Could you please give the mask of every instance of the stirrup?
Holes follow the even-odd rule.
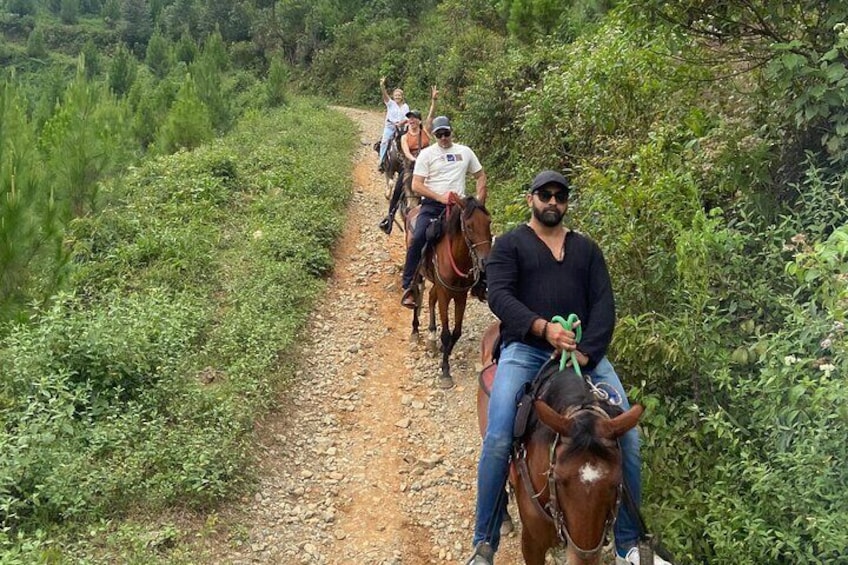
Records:
[[[413,288],[411,285],[410,287],[404,290],[401,301],[401,305],[407,308],[414,309],[417,307],[416,303]]]
[[[474,552],[466,563],[466,565],[493,565],[494,561],[494,550],[488,542],[480,542],[474,547]]]

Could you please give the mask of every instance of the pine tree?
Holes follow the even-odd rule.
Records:
[[[180,62],[190,64],[197,58],[199,51],[195,42],[187,30],[184,30],[175,48],[175,59]]]
[[[31,263],[46,242],[45,234],[53,232],[48,213],[53,196],[43,188],[43,168],[39,164],[34,129],[27,119],[25,110],[12,85],[3,82],[0,86],[0,320],[10,320],[27,300],[26,291],[31,274]],[[41,222],[46,218],[46,225]]]
[[[125,0],[122,9],[122,14],[124,21],[124,26],[122,35],[124,41],[136,55],[140,55],[144,53],[152,32],[152,20],[149,5],[147,0]]]
[[[57,200],[61,205],[61,218],[68,220],[95,211],[97,207],[98,185],[104,178],[112,173],[117,164],[121,164],[128,153],[128,130],[125,126],[127,116],[124,108],[116,102],[112,95],[86,78],[84,63],[81,56],[75,78],[66,90],[63,100],[54,116],[46,123],[42,131],[41,140],[48,162]]]
[[[228,70],[230,63],[229,54],[220,32],[217,29],[208,35],[204,43],[202,51],[202,57],[212,63],[218,70],[223,71]]]
[[[131,89],[126,98],[132,112],[131,130],[134,138],[141,148],[146,149],[155,144],[157,132],[165,121],[167,117],[169,109],[173,104],[182,82],[177,83],[173,75],[163,80],[159,80],[154,77],[147,67],[141,66]]]
[[[175,2],[164,9],[160,20],[163,25],[168,36],[172,38],[176,38],[186,31],[193,38],[201,37],[200,26],[200,17],[198,8],[196,4],[196,0],[176,0]]]
[[[90,79],[98,75],[101,70],[101,56],[99,50],[90,37],[84,45],[82,51],[85,62],[86,76]]]
[[[199,96],[209,111],[213,126],[218,131],[226,131],[230,126],[232,118],[231,100],[227,95],[226,91],[221,87],[224,73],[230,65],[229,55],[220,33],[216,31],[207,38],[200,56],[191,66],[191,70],[197,90]]]
[[[190,74],[185,80],[170,111],[166,122],[159,132],[158,144],[162,152],[170,153],[180,148],[192,149],[213,138],[212,122],[208,110],[198,95],[194,81]]]
[[[279,57],[275,57],[271,63],[268,79],[266,83],[267,93],[267,99],[269,106],[280,106],[285,104],[287,100],[287,84],[289,76],[288,69]]]
[[[171,67],[170,44],[157,29],[157,30],[150,39],[147,46],[145,58],[145,62],[155,75],[159,78],[165,77],[168,73]]]
[[[109,86],[112,92],[117,96],[124,96],[130,89],[135,79],[136,71],[136,61],[125,45],[122,44],[118,49],[112,61],[109,71]]]

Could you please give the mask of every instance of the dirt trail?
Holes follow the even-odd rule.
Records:
[[[482,332],[493,318],[486,306],[472,299],[466,314],[463,335],[452,356],[452,370],[457,386],[447,392],[436,387],[440,360],[427,355],[424,343],[409,347],[411,313],[400,306],[400,273],[404,256],[403,234],[397,226],[389,237],[376,228],[387,207],[383,177],[376,172],[377,156],[370,146],[382,130],[383,113],[338,108],[360,127],[361,145],[354,158],[354,192],[347,213],[346,229],[336,248],[334,273],[309,325],[294,384],[260,426],[259,485],[254,495],[222,509],[206,523],[213,533],[198,540],[194,555],[209,563],[275,563],[288,564],[405,565],[460,563],[470,552],[479,439],[476,422],[477,349]],[[520,563],[515,534],[503,541],[498,564]]]

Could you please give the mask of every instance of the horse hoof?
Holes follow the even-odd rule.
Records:
[[[500,528],[500,532],[501,536],[505,536],[513,532],[515,529],[514,525],[511,519],[505,519],[502,523]]]
[[[439,387],[442,389],[449,389],[454,388],[455,384],[451,376],[442,376],[439,380]]]
[[[411,346],[417,346],[420,340],[420,337],[418,333],[414,332],[410,334],[409,342]]]

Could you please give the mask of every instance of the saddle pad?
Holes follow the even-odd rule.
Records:
[[[523,437],[531,413],[533,409],[533,403],[534,397],[530,392],[531,388],[529,384],[525,386],[525,391],[517,405],[516,417],[513,425],[514,437],[519,438]],[[490,398],[497,367],[497,362],[492,362],[481,370],[479,376],[479,388]]]
[[[493,361],[481,370],[479,376],[479,388],[488,396],[490,396],[494,380],[497,364]]]

